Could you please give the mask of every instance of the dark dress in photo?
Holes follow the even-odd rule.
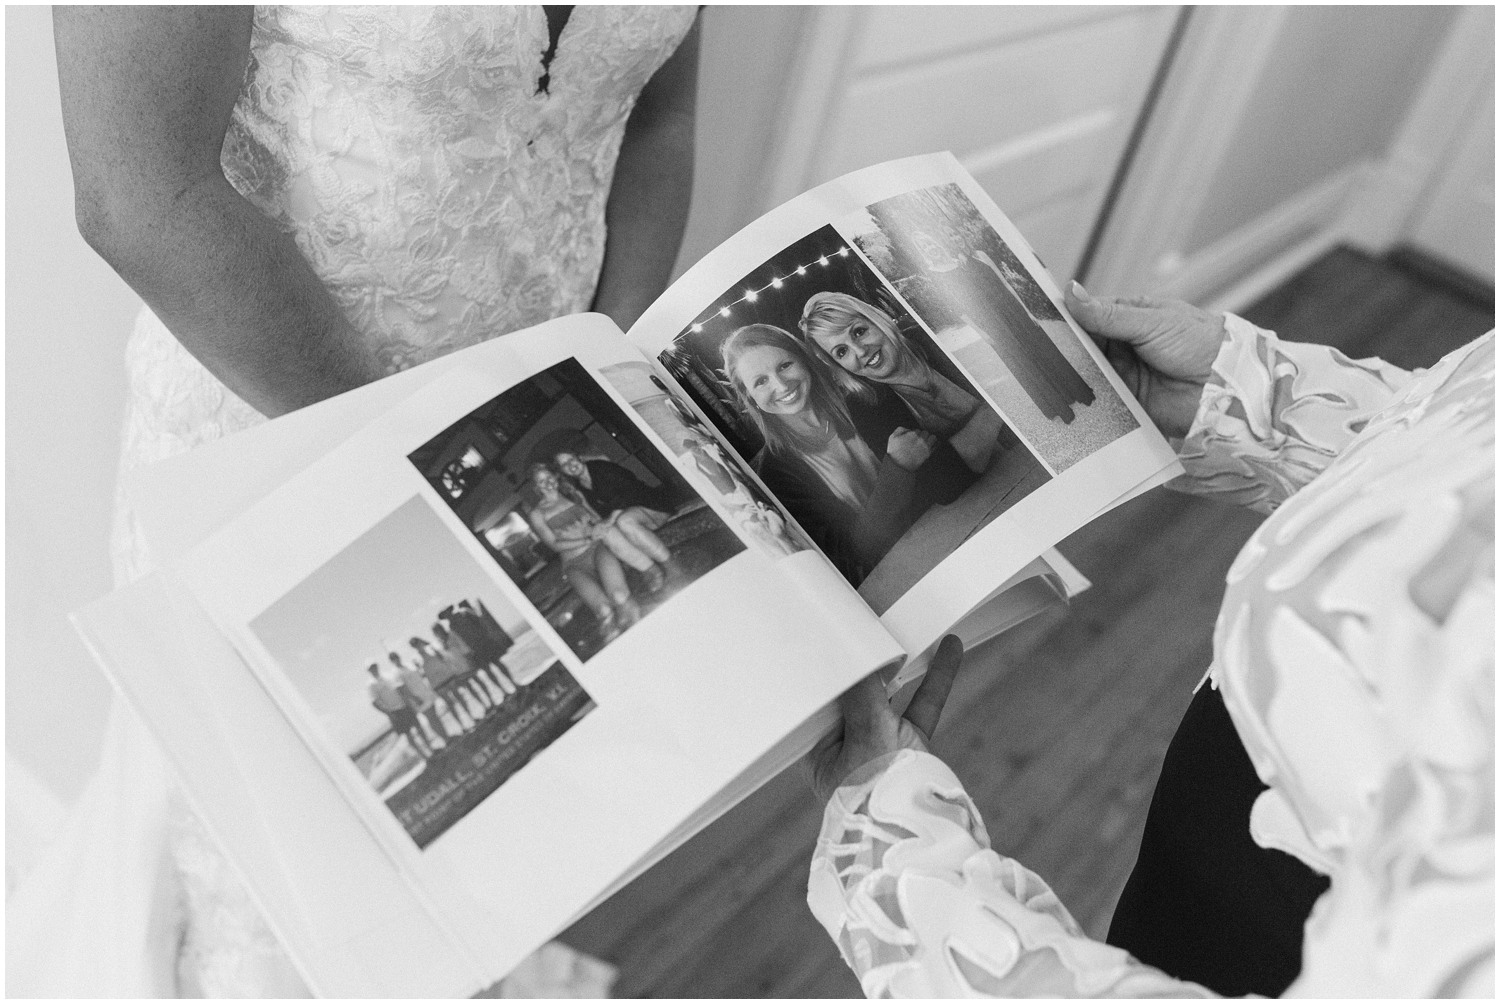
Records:
[[[1096,395],[992,266],[975,256],[964,256],[956,267],[945,271],[925,271],[926,284],[918,284],[911,293],[917,312],[937,328],[960,324],[964,315],[979,329],[1023,389],[1045,417],[1071,422],[1075,416],[1074,405],[1092,405]]]

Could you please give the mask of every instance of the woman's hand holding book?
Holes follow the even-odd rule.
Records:
[[[865,678],[840,697],[843,728],[819,742],[807,757],[814,793],[824,803],[856,772],[900,750],[915,749],[925,753],[964,657],[963,645],[955,635],[943,637],[925,675],[903,715],[898,716],[891,707],[878,673]]]
[[[1185,438],[1197,413],[1198,403],[1225,335],[1223,317],[1183,302],[1141,297],[1120,298],[1094,297],[1075,281],[1066,288],[1066,305],[1078,323],[1098,341],[1106,356],[1165,437]]]

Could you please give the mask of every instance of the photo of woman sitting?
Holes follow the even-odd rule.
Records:
[[[902,407],[865,410],[859,424],[828,371],[795,336],[770,324],[753,324],[734,331],[721,346],[722,363],[736,404],[761,435],[765,445],[753,461],[757,472],[849,582],[857,586],[908,527],[930,506],[953,500],[975,477],[950,444],[919,428]],[[962,472],[962,483],[955,483],[954,470]]]
[[[564,575],[582,600],[594,612],[606,641],[639,619],[640,611],[625,576],[624,564],[646,575],[648,588],[655,592],[665,580],[664,566],[671,558],[671,552],[652,530],[622,514],[609,519],[602,518],[552,466],[537,462],[528,470],[528,478],[538,494],[539,501],[526,518],[537,536],[562,558]]]
[[[937,371],[917,347],[901,334],[893,317],[881,309],[846,293],[826,291],[813,294],[804,305],[800,327],[807,344],[829,362],[831,375],[841,391],[858,428],[893,408],[925,431],[947,441],[971,472],[983,473],[995,458],[1005,426],[999,415],[973,393]]]

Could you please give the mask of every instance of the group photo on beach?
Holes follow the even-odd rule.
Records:
[[[408,458],[580,660],[587,660],[709,571],[746,546],[578,362],[571,359],[556,364],[496,396],[411,453]]]
[[[390,720],[391,732],[406,739],[411,750],[425,760],[477,727],[477,723],[518,692],[517,681],[502,659],[514,642],[481,601],[465,599],[440,610],[424,632],[396,645],[368,665],[370,702]]]
[[[661,355],[662,363],[824,554],[879,614],[973,533],[1050,479],[1049,473],[957,364],[942,351],[844,237],[827,225],[780,251],[709,305]]]
[[[428,845],[594,708],[594,702],[424,499],[413,497],[354,541],[253,620],[249,626],[324,729],[420,848]]]

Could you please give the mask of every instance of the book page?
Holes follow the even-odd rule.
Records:
[[[910,654],[921,653],[1003,582],[1064,537],[1142,485],[1178,471],[1174,454],[1090,340],[1066,314],[1056,285],[1018,232],[950,154],[939,154],[880,165],[830,182],[765,215],[705,257],[673,285],[628,333],[670,373],[681,407],[716,429],[736,467],[776,499]]]
[[[90,651],[169,756],[181,793],[246,885],[246,889],[314,994],[323,997],[442,997],[471,995],[503,975],[426,905],[423,892],[392,867],[374,836],[351,815],[337,786],[309,756],[294,729],[232,647],[180,585],[162,573],[152,573],[96,601],[72,618]]]
[[[158,463],[126,473],[123,482],[132,513],[158,562],[169,563],[420,388],[454,369],[471,369],[503,383],[511,375],[557,359],[562,346],[595,368],[614,395],[628,404],[633,423],[647,427],[646,436],[675,461],[678,472],[749,546],[772,558],[801,555],[782,570],[826,606],[829,620],[859,631],[884,631],[863,604],[852,598],[838,574],[816,558],[810,543],[776,501],[724,451],[713,429],[694,414],[690,404],[668,391],[669,377],[626,343],[616,324],[603,314],[579,314],[558,319],[463,349]]]
[[[640,361],[624,341],[528,339],[521,332],[506,349],[530,374],[516,381],[461,367],[435,379],[189,552],[174,570],[247,661],[386,853],[484,957],[513,965],[719,792],[858,678],[903,654],[817,553],[769,525],[748,531],[721,502],[698,492],[608,373]],[[563,483],[559,452],[585,463],[589,477]],[[604,488],[637,494],[610,514]]]
[[[447,354],[333,397],[122,475],[122,483],[129,507],[157,561],[164,564],[177,558],[418,389],[456,368],[474,369],[500,380],[527,367],[513,347],[519,342],[545,344],[561,340],[575,346],[616,344],[622,335],[612,320],[602,314],[580,314],[555,319],[510,336],[496,338]]]

